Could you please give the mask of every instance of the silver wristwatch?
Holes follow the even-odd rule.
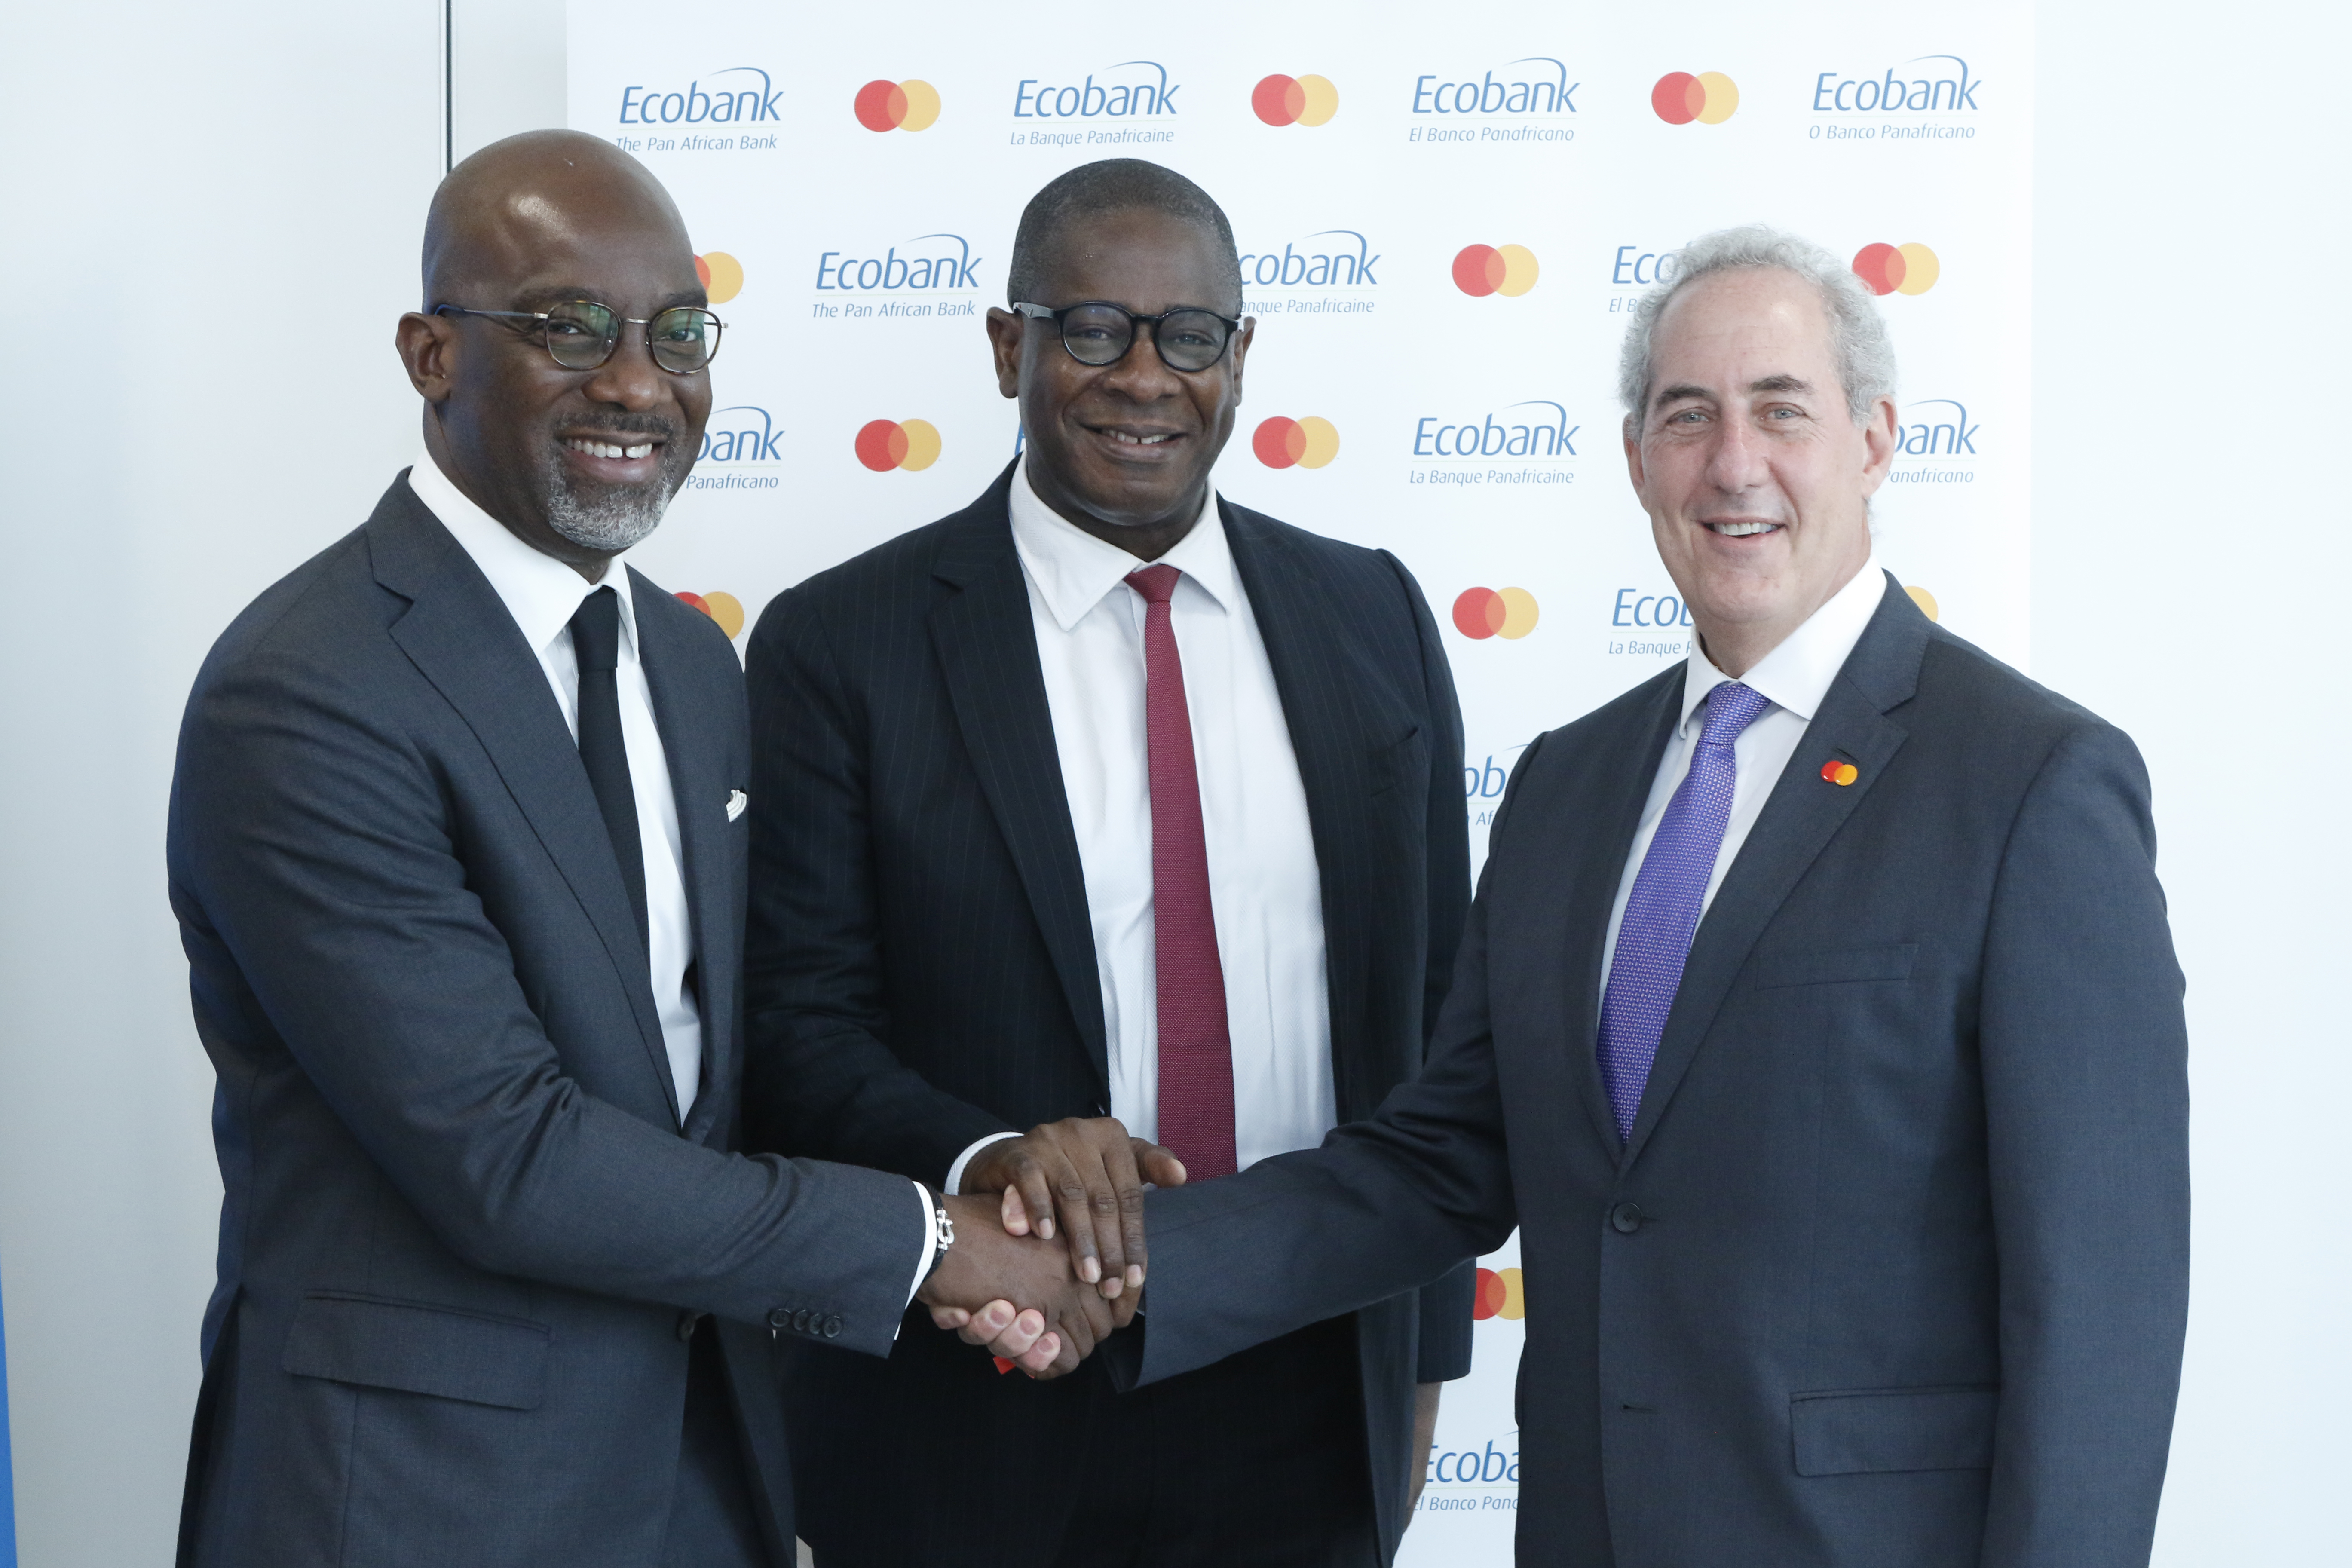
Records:
[[[931,1212],[933,1249],[929,1266],[923,1276],[926,1282],[938,1269],[955,1242],[953,1222],[941,1195],[927,1184],[919,1184]]]

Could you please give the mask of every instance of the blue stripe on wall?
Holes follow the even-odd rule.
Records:
[[[5,1349],[5,1312],[0,1312],[0,1568],[16,1568],[16,1559],[13,1497],[13,1469],[9,1436]]]

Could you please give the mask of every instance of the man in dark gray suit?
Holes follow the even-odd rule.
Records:
[[[718,336],[676,208],[644,168],[593,137],[547,132],[503,142],[461,164],[436,194],[425,240],[425,310],[401,319],[398,347],[424,403],[425,451],[362,526],[265,593],[222,637],[197,679],[184,725],[169,832],[171,893],[190,961],[197,1027],[219,1075],[214,1119],[226,1194],[179,1550],[183,1563],[784,1568],[794,1530],[771,1358],[777,1339],[887,1355],[910,1295],[968,1315],[1034,1373],[1073,1363],[1112,1317],[1057,1246],[1005,1237],[989,1199],[948,1199],[877,1172],[737,1152],[749,734],[740,665],[715,623],[614,561],[652,531],[698,449]]]
[[[1892,356],[1872,302],[1834,257],[1770,230],[1702,238],[1632,324],[1622,384],[1631,476],[1699,634],[1689,660],[1528,747],[1509,785],[1428,1070],[1368,1121],[1228,1180],[1153,1194],[1140,1380],[1153,1382],[1428,1278],[1520,1227],[1528,1330],[1518,1391],[1521,1563],[1677,1568],[1840,1563],[1933,1568],[2113,1568],[2147,1562],[2167,1457],[2186,1314],[2188,1202],[2183,994],[2155,873],[2147,775],[2127,737],[1935,625],[1872,560],[1867,506],[1895,451]]]

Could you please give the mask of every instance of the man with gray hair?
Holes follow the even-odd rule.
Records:
[[[1528,1310],[1519,1388],[1519,1562],[1679,1568],[1809,1563],[2094,1568],[2147,1563],[2165,1466],[2186,1320],[2188,1206],[2184,1023],[2140,758],[2124,734],[1935,625],[1873,560],[1867,506],[1896,449],[1892,356],[1871,300],[1834,258],[1793,237],[1752,227],[1702,237],[1634,316],[1623,356],[1624,444],[1632,481],[1698,633],[1688,660],[1528,747],[1509,785],[1427,1069],[1370,1120],[1228,1180],[1151,1194],[1149,1328],[1108,1352],[1145,1384],[1430,1277],[1520,1226]]]

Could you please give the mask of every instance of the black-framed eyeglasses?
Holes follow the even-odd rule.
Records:
[[[431,313],[442,316],[476,316],[536,324],[517,330],[538,336],[552,359],[563,369],[592,371],[605,364],[616,349],[623,325],[645,326],[648,353],[657,366],[672,374],[690,374],[708,367],[717,351],[724,323],[707,309],[674,306],[649,319],[626,318],[612,308],[593,301],[574,300],[541,311],[482,310],[448,304],[436,305]]]
[[[1220,360],[1242,321],[1199,308],[1180,308],[1151,316],[1136,314],[1113,302],[1085,301],[1057,310],[1029,302],[1014,302],[1012,310],[1025,318],[1055,322],[1066,351],[1082,364],[1097,367],[1117,363],[1129,352],[1139,325],[1150,324],[1156,351],[1165,365],[1181,372],[1203,372]]]

